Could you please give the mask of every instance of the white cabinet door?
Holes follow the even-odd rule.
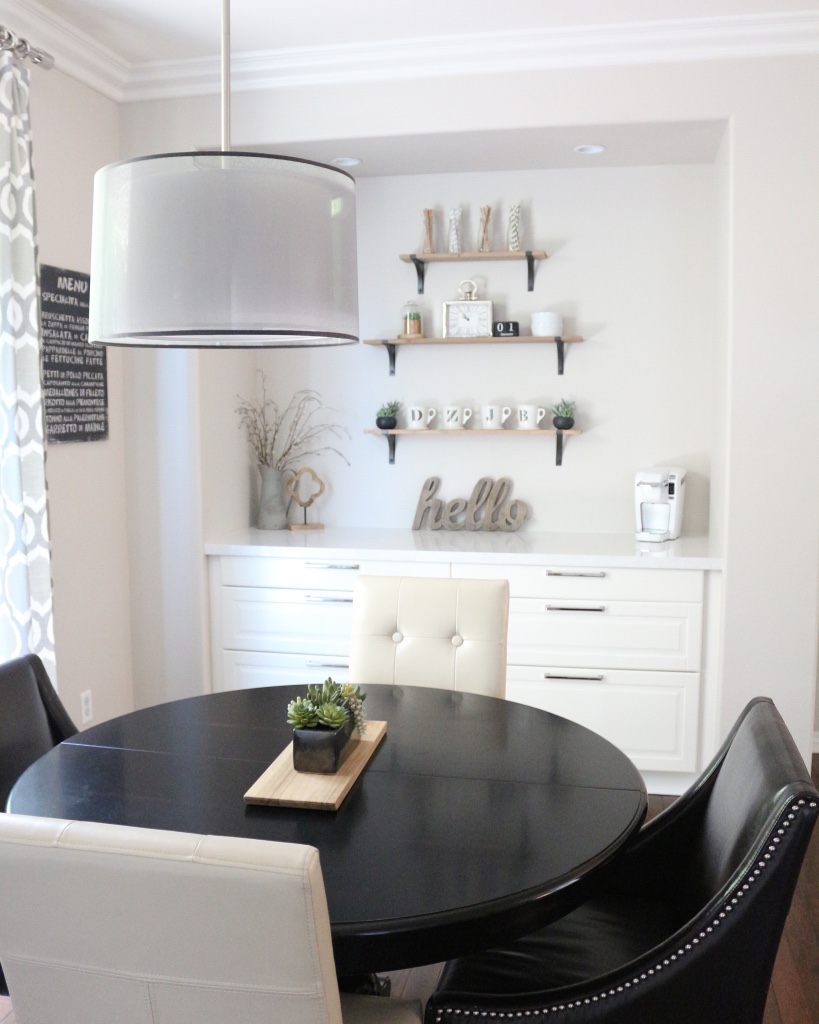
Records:
[[[678,672],[673,673],[613,670],[568,670],[562,667],[539,667],[535,668],[509,667],[507,679],[507,699],[538,707],[581,724],[605,737],[629,756],[641,771],[696,771],[697,766],[700,678],[698,673]]]
[[[702,605],[664,602],[575,601],[514,598],[510,602],[508,641],[508,662],[513,665],[536,665],[545,662],[562,666],[681,670],[699,670],[701,654]]]
[[[324,655],[349,654],[352,622],[352,595],[347,592],[284,590],[261,588],[223,587],[221,593],[222,649],[232,650]]]
[[[221,559],[221,585],[235,586],[352,591],[357,574],[374,575],[449,577],[450,573],[449,563],[368,560],[357,557],[357,552],[350,552],[348,557],[331,558],[323,557],[289,558],[257,558],[224,555]]]
[[[305,687],[310,683],[321,682],[330,675],[339,682],[347,681],[349,658],[345,655],[297,655],[260,652],[232,651],[222,651],[222,688],[228,690],[281,685],[301,685]]]
[[[455,564],[452,575],[467,578],[500,578],[509,580],[511,597],[537,597],[574,600],[668,601],[701,603],[703,599],[704,573],[694,570],[637,569],[551,566],[545,565],[475,564],[461,565]]]

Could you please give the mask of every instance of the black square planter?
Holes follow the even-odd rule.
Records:
[[[309,728],[293,728],[293,766],[296,771],[314,773],[335,773],[343,762],[350,750],[349,744],[355,725],[352,718],[348,718],[347,722],[336,728],[329,728],[325,726],[317,726]]]

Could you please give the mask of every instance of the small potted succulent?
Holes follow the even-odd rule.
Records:
[[[379,429],[386,430],[395,428],[397,423],[396,415],[400,407],[400,402],[396,401],[385,403],[376,411],[376,425]]]
[[[570,430],[574,425],[574,420],[573,416],[576,403],[575,401],[570,401],[562,399],[551,409],[554,414],[553,419],[553,424],[556,429],[561,430]]]
[[[328,676],[323,685],[309,684],[306,697],[298,697],[289,704],[287,710],[287,722],[294,726],[293,745],[293,764],[296,771],[319,773],[335,773],[349,751],[349,742],[355,729],[362,735],[367,721],[362,705],[367,695],[358,687],[348,683],[341,685]]]

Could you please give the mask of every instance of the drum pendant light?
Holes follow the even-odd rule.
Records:
[[[93,204],[89,341],[105,344],[162,347],[296,347],[346,344],[358,342],[356,243],[354,179],[336,167],[290,157],[230,151],[229,58],[229,0],[222,0],[222,151],[154,155],[109,165],[95,174]]]

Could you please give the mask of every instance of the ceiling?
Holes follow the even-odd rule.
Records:
[[[460,173],[466,171],[499,171],[614,166],[645,166],[663,164],[714,163],[725,128],[725,121],[629,124],[506,130],[399,136],[393,138],[324,140],[253,147],[256,151],[276,153],[331,163],[335,158],[353,155],[361,160],[361,165],[347,169],[355,178],[403,174]],[[573,147],[589,143],[604,145],[605,152],[595,155],[583,155],[575,152]]]
[[[232,91],[401,78],[681,60],[696,60],[786,52],[819,52],[819,0],[510,0],[417,0],[400,6],[381,0],[231,0]],[[0,22],[55,56],[58,68],[120,102],[218,93],[221,0],[0,0]],[[724,122],[676,124],[607,125],[372,138],[344,138],[252,147],[327,162],[341,156],[356,156],[363,162],[350,172],[356,176],[566,167],[615,166],[713,162],[724,132]],[[594,158],[575,154],[574,145],[597,142],[607,148]],[[218,149],[218,125],[214,124],[214,138],[201,143]]]
[[[399,6],[386,0],[301,0],[232,0],[231,21],[232,49],[238,53],[321,46],[355,44],[488,33],[646,22],[657,23],[678,19],[711,19],[817,10],[816,0],[513,0],[507,4],[492,0],[417,0]],[[17,6],[36,12],[38,7],[49,11],[129,64],[200,58],[219,53],[221,0],[8,0],[0,4],[4,17]]]

